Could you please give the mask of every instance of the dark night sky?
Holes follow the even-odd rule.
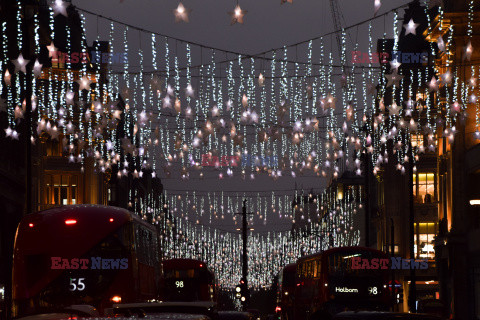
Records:
[[[186,7],[192,9],[190,16],[190,23],[175,23],[172,11],[179,3],[175,0],[114,0],[74,0],[73,4],[77,6],[145,29],[223,49],[249,54],[253,54],[286,45],[309,39],[334,30],[329,0],[294,0],[293,4],[287,3],[280,5],[280,0],[239,0],[240,7],[248,12],[245,17],[245,24],[230,26],[230,17],[226,14],[233,9],[236,1],[200,0],[187,0],[183,2]],[[344,26],[348,26],[373,17],[373,0],[339,0],[338,4],[345,20]],[[379,14],[409,2],[405,0],[384,0]],[[383,34],[384,17],[377,19],[374,30],[377,34],[376,39]],[[358,39],[368,40],[365,28],[360,28],[358,32]],[[392,14],[386,18],[387,32],[391,34]],[[356,29],[351,29],[351,36],[356,37]]]

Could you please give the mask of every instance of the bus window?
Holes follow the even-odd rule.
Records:
[[[318,271],[317,269],[318,265],[318,261],[316,260],[313,261],[314,265],[313,276],[315,279],[318,275],[317,271]]]
[[[380,258],[385,258],[380,254],[375,252],[365,251],[361,251],[349,252],[340,252],[332,253],[328,258],[329,263],[328,264],[329,270],[327,271],[331,274],[344,274],[346,273],[359,275],[357,274],[369,273],[369,269],[352,269],[352,258],[356,257],[360,257],[365,259]]]
[[[295,273],[291,272],[285,273],[287,274],[282,275],[282,285],[286,287],[290,287],[295,285]]]
[[[314,278],[315,276],[315,260],[313,260],[309,262],[310,268],[309,272],[309,276],[310,278]]]

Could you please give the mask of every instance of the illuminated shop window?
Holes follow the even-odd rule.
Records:
[[[45,187],[46,202],[47,204],[56,205],[70,205],[77,204],[78,194],[78,175],[60,174],[45,175],[45,179],[46,189]]]
[[[426,223],[415,223],[415,229],[414,242],[415,240],[414,250],[416,258],[421,259],[427,259],[431,260],[435,259],[434,242],[434,237],[436,236],[437,228],[436,223],[432,222]]]
[[[420,134],[412,134],[411,137],[411,141],[412,147],[423,146],[424,144],[424,136]]]
[[[413,175],[413,193],[415,202],[420,203],[431,203],[436,201],[436,192],[435,173],[417,173]]]

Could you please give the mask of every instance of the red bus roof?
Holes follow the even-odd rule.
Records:
[[[209,272],[214,278],[215,276],[214,272],[210,269],[206,263],[200,260],[193,259],[189,259],[185,258],[186,259],[179,258],[175,258],[173,259],[164,260],[162,261],[163,269],[164,271],[170,269],[196,269],[203,268]]]
[[[174,258],[175,259],[170,259],[162,261],[162,262],[164,269],[177,268],[183,268],[187,269],[192,268],[201,268],[203,267],[208,269],[207,265],[205,262],[198,260],[194,259],[190,259]]]
[[[15,248],[21,247],[25,250],[34,252],[38,251],[43,252],[53,251],[59,255],[83,254],[90,248],[101,240],[107,235],[126,223],[134,221],[155,232],[154,226],[144,221],[136,215],[125,209],[116,207],[96,205],[69,205],[50,209],[36,213],[26,215],[21,221],[18,227]]]
[[[365,251],[374,252],[386,257],[388,255],[382,251],[375,249],[366,247],[354,246],[350,246],[348,247],[337,247],[326,250],[309,255],[301,257],[297,260],[297,263],[312,258],[322,256],[327,256],[334,253],[339,252]]]
[[[293,263],[286,265],[283,269],[284,274],[286,272],[295,272],[297,267],[297,263]]]

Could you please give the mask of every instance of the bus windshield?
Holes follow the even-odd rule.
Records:
[[[352,269],[352,264],[353,258],[358,258],[367,259],[370,261],[374,258],[381,259],[385,259],[386,257],[383,253],[379,252],[363,250],[356,250],[354,251],[347,251],[335,252],[329,255],[328,260],[328,273],[331,275],[341,275],[350,274],[355,275],[369,273],[371,269]]]
[[[211,277],[210,273],[205,270],[201,269],[195,269],[191,268],[193,269],[170,269],[164,270],[164,277],[167,279],[191,279],[195,278],[199,280],[198,281],[202,282],[202,280],[205,282],[209,282],[211,281]]]
[[[176,268],[174,269],[170,269],[164,270],[164,295],[163,300],[168,301],[211,301],[213,298],[213,293],[214,277],[208,270],[201,268],[184,269]]]
[[[295,286],[295,272],[293,271],[291,272],[284,272],[282,281],[282,285],[285,287],[290,287]]]
[[[88,304],[98,306],[109,287],[113,282],[119,271],[128,268],[129,252],[122,241],[123,237],[124,227],[109,235],[86,253],[79,257],[72,257],[78,259],[88,260],[87,268],[81,268],[79,264],[75,267],[70,268],[68,267],[61,271],[58,276],[49,283],[45,285],[35,298],[22,302],[24,305],[19,306],[25,314],[30,313],[29,309],[35,308],[36,312],[42,311],[47,312],[71,305],[78,304]],[[52,272],[51,257],[43,254],[27,255],[24,258],[29,262],[26,267],[26,278],[28,287],[31,288],[35,286]],[[115,261],[115,264],[109,265],[108,268],[103,268],[102,261],[108,261],[110,260]],[[96,264],[94,268],[94,259]]]

